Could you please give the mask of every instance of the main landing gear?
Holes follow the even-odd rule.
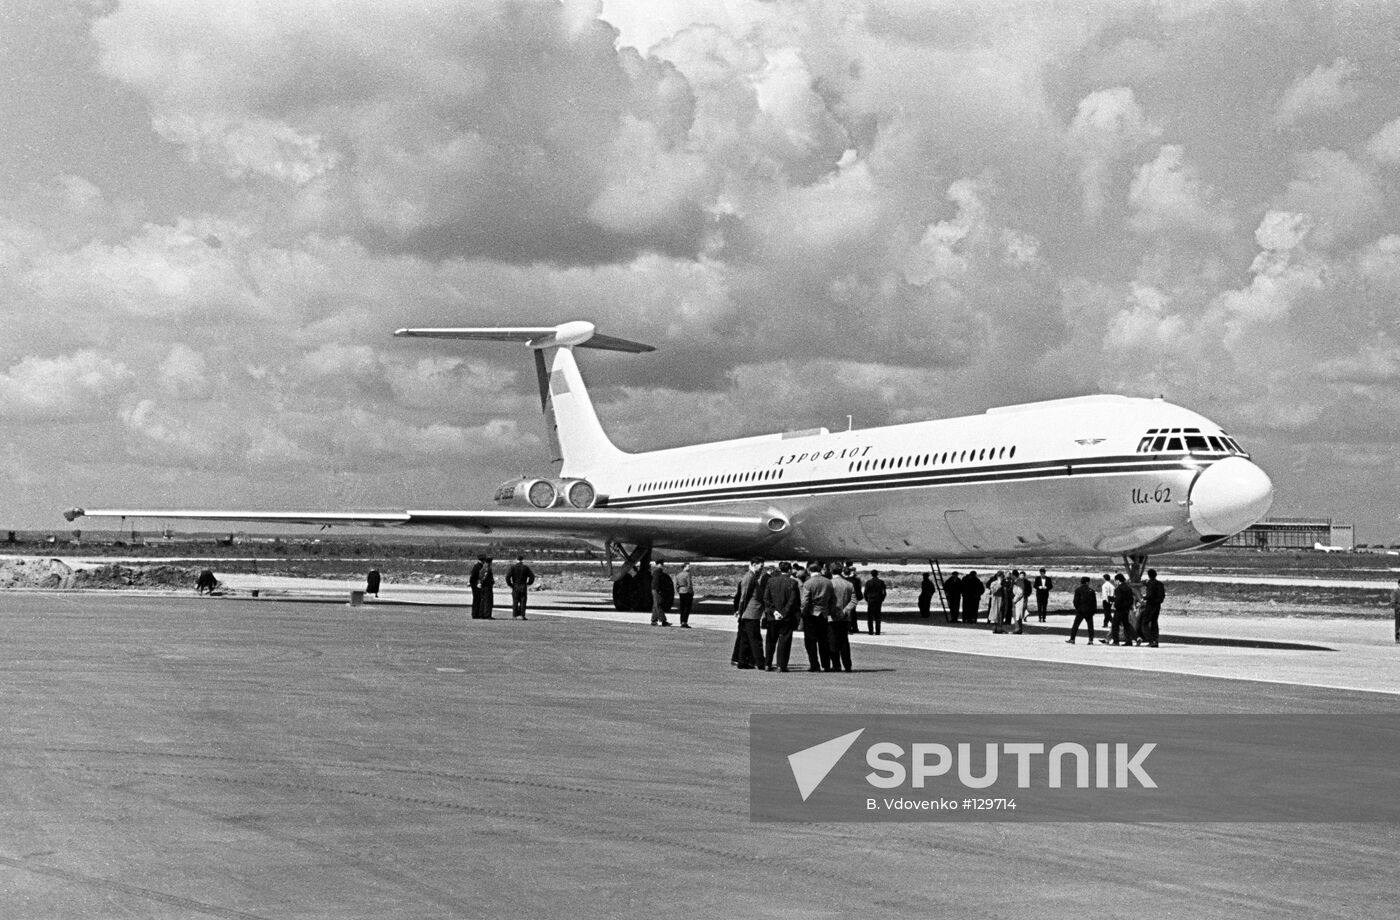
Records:
[[[613,601],[615,609],[622,612],[646,612],[652,610],[651,585],[651,556],[652,548],[650,544],[640,544],[629,553],[620,543],[612,542],[607,545],[607,556],[610,575],[613,580]],[[623,557],[620,569],[614,567],[614,554]]]
[[[1146,554],[1125,555],[1123,557],[1124,564],[1128,571],[1128,580],[1130,584],[1136,585],[1142,582],[1149,558]]]

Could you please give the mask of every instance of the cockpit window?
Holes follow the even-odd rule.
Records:
[[[1168,439],[1167,448],[1168,451],[1178,451],[1182,450],[1181,438],[1177,437],[1172,437]]]
[[[1209,449],[1207,441],[1205,437],[1200,435],[1187,435],[1185,439],[1187,451],[1205,451]]]
[[[1167,438],[1164,436],[1157,436],[1152,443],[1152,449],[1154,452],[1163,450],[1166,446]]]

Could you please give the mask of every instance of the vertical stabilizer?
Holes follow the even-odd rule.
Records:
[[[549,368],[548,387],[544,395],[544,409],[551,446],[556,452],[556,458],[564,461],[559,475],[585,477],[621,458],[622,453],[610,440],[603,430],[575,360],[571,346],[561,346],[539,350]]]
[[[535,366],[552,459],[564,463],[559,475],[585,477],[625,456],[604,433],[574,358],[573,349],[579,347],[638,353],[653,351],[651,346],[597,333],[592,323],[577,321],[549,327],[416,328],[396,330],[395,336],[523,342],[535,351]]]

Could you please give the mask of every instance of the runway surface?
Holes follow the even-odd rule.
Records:
[[[1003,637],[910,625],[967,648],[921,649],[893,638],[858,645],[856,674],[771,674],[731,669],[728,619],[702,616],[713,628],[682,631],[614,621],[597,598],[560,599],[558,616],[539,609],[527,622],[470,620],[447,593],[351,608],[340,599],[146,597],[132,594],[10,592],[0,596],[4,830],[0,838],[0,911],[4,916],[81,918],[774,917],[1389,917],[1398,829],[1390,825],[1134,824],[1066,825],[835,824],[782,826],[748,822],[748,717],[755,712],[1149,713],[1394,712],[1394,692],[1374,692],[1089,664],[1053,634],[1013,639],[1076,656],[1052,661],[971,646]],[[1343,659],[1345,651],[1245,649],[1255,654]],[[1237,655],[1235,647],[1205,645],[1157,652]],[[1147,650],[1093,650],[1146,658]]]

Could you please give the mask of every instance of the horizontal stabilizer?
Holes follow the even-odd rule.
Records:
[[[400,337],[439,338],[523,343],[535,349],[563,346],[569,346],[635,353],[654,352],[654,346],[597,333],[593,323],[574,321],[555,326],[525,327],[407,328],[396,330],[394,335]]]

